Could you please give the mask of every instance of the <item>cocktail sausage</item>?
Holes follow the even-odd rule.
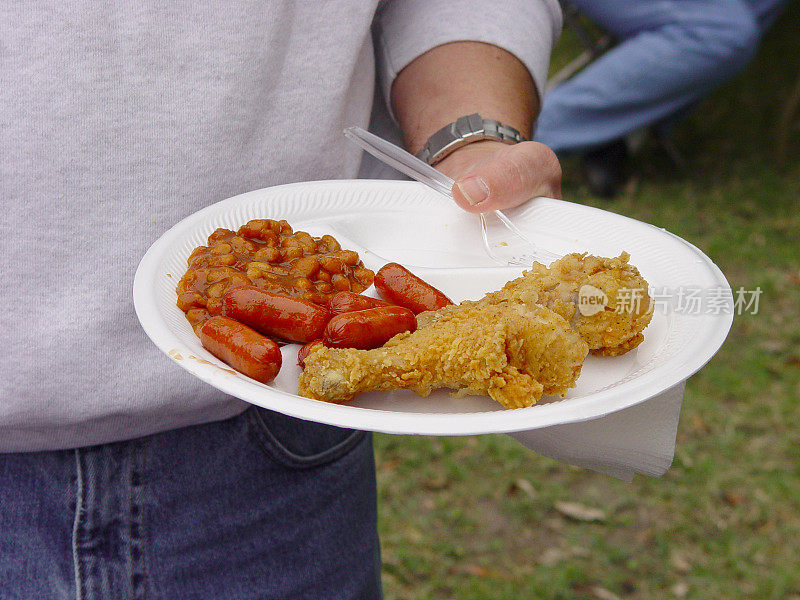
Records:
[[[221,360],[243,374],[262,383],[267,383],[273,380],[280,370],[282,359],[280,349],[275,342],[247,326],[225,316],[215,316],[206,321],[198,330],[198,335],[204,348]]]
[[[394,304],[407,308],[412,311],[415,315],[424,311],[435,310],[454,303],[444,294],[397,263],[387,263],[377,273],[374,280],[375,287],[384,299]]]
[[[416,318],[410,310],[399,306],[387,306],[339,314],[333,317],[327,324],[323,337],[323,342],[326,346],[339,348],[373,349],[382,345],[396,334],[408,331],[412,332],[416,330]]]
[[[302,299],[283,296],[262,290],[253,286],[237,286],[228,289],[222,298],[222,314],[249,326],[262,334],[296,342],[304,343],[321,338],[330,316],[329,311],[324,307]]]
[[[386,306],[391,304],[382,300],[347,291],[340,291],[333,295],[328,305],[328,310],[334,315],[361,310]]]

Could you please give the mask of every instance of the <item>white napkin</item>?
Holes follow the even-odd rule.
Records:
[[[684,381],[662,393],[634,406],[591,420],[524,431],[509,434],[525,446],[540,454],[572,464],[601,472],[631,482],[634,472],[658,478],[667,471],[673,460],[678,423],[685,385]]]

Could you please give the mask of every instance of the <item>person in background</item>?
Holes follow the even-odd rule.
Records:
[[[0,587],[1,598],[227,599],[368,599],[381,597],[373,449],[370,434],[297,420],[226,396],[180,369],[148,340],[134,315],[131,288],[136,266],[152,242],[182,218],[222,199],[257,188],[298,181],[356,177],[362,156],[341,132],[348,125],[368,126],[371,112],[391,110],[410,152],[419,152],[433,133],[462,116],[478,113],[530,136],[561,16],[556,0],[434,0],[307,2],[100,3],[76,0],[30,4],[0,1],[4,24],[0,55],[0,265],[4,278],[0,316]],[[486,140],[461,147],[436,165],[456,179],[455,201],[472,212],[519,204],[536,195],[559,196],[561,174],[556,156],[540,143]],[[376,84],[386,101],[372,106]]]
[[[626,136],[649,126],[668,129],[679,116],[721,84],[739,73],[751,59],[764,32],[774,22],[786,0],[669,0],[654,2],[639,0],[568,0],[600,27],[618,38],[619,43],[576,75],[547,93],[536,127],[535,139],[552,148],[557,154],[580,153],[585,178],[593,192],[606,197],[614,196],[626,180],[628,151]]]

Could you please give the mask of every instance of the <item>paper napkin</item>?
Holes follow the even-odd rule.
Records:
[[[680,412],[685,385],[684,381],[662,393],[634,406],[601,417],[579,422],[517,432],[509,434],[525,446],[540,454],[572,464],[601,472],[631,482],[634,473],[657,477],[663,475],[672,463]]]

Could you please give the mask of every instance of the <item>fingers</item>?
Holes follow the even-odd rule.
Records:
[[[523,142],[512,146],[503,146],[493,151],[464,171],[462,176],[458,177],[453,188],[453,197],[459,206],[468,212],[483,212],[516,206],[534,197],[541,196],[561,198],[561,167],[555,154],[545,145],[535,142]]]

